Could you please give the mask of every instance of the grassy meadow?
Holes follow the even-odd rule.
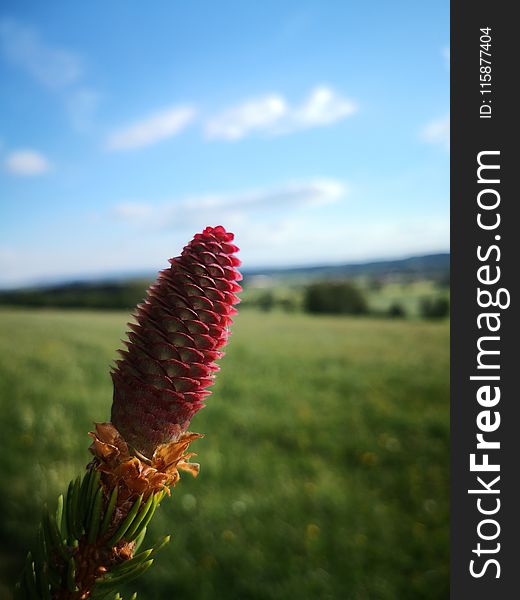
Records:
[[[132,586],[143,600],[174,598],[178,600],[346,599],[363,600],[447,599],[448,593],[449,334],[447,321],[393,320],[379,318],[313,317],[297,313],[261,312],[251,309],[239,314],[218,381],[205,409],[194,418],[191,429],[206,434],[192,446],[202,467],[198,480],[185,474],[168,501],[163,502],[146,538],[150,544],[166,533],[173,533],[172,542],[158,557],[153,569]],[[94,422],[109,419],[111,396],[109,366],[125,332],[126,312],[46,311],[1,308],[0,313],[0,416],[2,447],[0,510],[0,598],[7,598],[35,532],[43,502],[52,503],[89,460],[87,432]]]

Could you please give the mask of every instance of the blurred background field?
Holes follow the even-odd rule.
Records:
[[[153,3],[54,0],[50,3],[4,2],[0,8],[0,338],[0,416],[2,447],[0,510],[0,599],[6,598],[33,537],[43,501],[52,502],[89,459],[87,430],[110,415],[111,389],[109,370],[132,310],[159,269],[202,228],[221,224],[235,233],[245,276],[240,311],[213,395],[191,426],[207,436],[196,443],[202,468],[199,480],[184,477],[148,535],[151,541],[170,531],[175,537],[150,574],[134,585],[143,599],[196,600],[372,600],[443,599],[448,596],[449,138],[449,2],[442,0],[361,3],[335,0],[185,3],[157,0]]]
[[[154,572],[133,585],[143,598],[218,599],[388,599],[445,598],[448,594],[448,321],[436,320],[306,315],[277,309],[267,312],[255,308],[241,311],[213,394],[190,428],[207,436],[195,444],[202,470],[198,480],[186,475],[163,505],[147,537],[152,542],[168,531],[174,534],[170,546],[158,557]],[[1,597],[10,598],[8,593],[34,535],[43,501],[51,503],[89,459],[87,433],[94,420],[108,420],[111,398],[109,368],[124,332],[129,313],[2,308],[0,312],[0,383],[2,442],[2,481],[0,535]]]

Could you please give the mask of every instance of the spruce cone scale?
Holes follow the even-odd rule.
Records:
[[[144,302],[137,307],[134,323],[130,323],[126,347],[111,374],[114,385],[114,395],[112,409],[112,422],[129,445],[147,457],[151,457],[158,446],[179,438],[187,429],[194,414],[204,406],[204,398],[211,393],[206,388],[213,384],[214,374],[219,368],[214,362],[224,355],[220,349],[228,340],[232,317],[236,312],[234,306],[240,299],[234,294],[242,289],[237,282],[242,278],[237,269],[241,261],[234,255],[239,249],[232,243],[233,235],[219,226],[214,228],[208,227],[188,244],[179,257],[170,260],[171,267],[160,272],[157,282],[151,286]]]

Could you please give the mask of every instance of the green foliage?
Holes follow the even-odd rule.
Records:
[[[439,296],[435,298],[424,298],[421,302],[421,317],[429,319],[439,319],[449,317],[449,300],[443,296]]]
[[[275,300],[272,292],[270,291],[265,291],[257,298],[257,305],[260,309],[264,311],[268,311],[272,309],[274,305]]]
[[[197,480],[185,475],[148,526],[151,540],[173,531],[174,538],[146,576],[118,589],[127,599],[135,589],[146,600],[169,598],[252,600],[339,598],[355,600],[435,600],[449,596],[449,322],[313,316],[250,310],[239,313],[213,394],[190,427],[206,436],[192,445],[202,469]],[[112,313],[0,310],[0,387],[3,454],[0,535],[0,579],[7,588],[19,574],[28,548],[33,548],[41,505],[53,502],[68,481],[85,467],[91,422],[108,420],[112,388],[107,368],[123,334],[129,313]]]
[[[449,289],[444,289],[441,293],[436,280],[421,280],[409,282],[403,279],[389,281],[376,290],[370,289],[368,284],[364,287],[371,313],[383,316],[388,316],[392,306],[396,304],[400,305],[405,313],[407,318],[422,318],[421,309],[422,302],[426,299],[433,299],[441,296],[449,300]]]
[[[305,290],[304,303],[305,310],[310,313],[341,314],[348,314],[355,315],[366,314],[368,310],[367,302],[361,290],[351,282],[347,281],[340,282],[328,281],[310,284]]]
[[[293,288],[281,286],[277,287],[261,288],[248,288],[246,284],[245,290],[241,293],[241,299],[240,310],[242,311],[251,308],[259,309],[268,312],[272,310],[280,310],[286,312],[294,312],[301,309],[301,291],[299,287]]]
[[[387,312],[387,315],[392,318],[402,318],[406,316],[406,312],[404,308],[401,303],[395,302],[390,305]]]
[[[36,307],[83,308],[119,309],[124,308],[132,309],[143,300],[147,288],[150,282],[146,280],[130,280],[119,283],[115,282],[101,283],[75,283],[49,287],[33,288],[16,290],[0,291],[0,305]]]
[[[144,537],[147,525],[143,521],[149,522],[163,496],[163,491],[150,496],[141,511],[142,495],[135,501],[122,523],[108,540],[100,534],[99,528],[102,514],[105,510],[104,523],[113,512],[117,492],[111,494],[107,507],[103,508],[103,489],[98,471],[88,471],[85,475],[70,483],[65,497],[59,496],[55,514],[46,510],[38,530],[37,551],[33,554],[28,552],[23,573],[15,589],[21,598],[49,599],[61,591],[75,592],[79,591],[76,578],[76,553],[81,541],[86,539],[87,543],[110,548],[114,546],[121,540],[131,542],[141,536],[140,543]],[[148,558],[155,554],[169,542],[171,536],[166,536],[154,547],[136,555],[131,559],[114,566],[109,572],[97,579],[91,597],[99,600],[115,593],[116,588],[132,581],[145,572],[153,563],[154,558]]]

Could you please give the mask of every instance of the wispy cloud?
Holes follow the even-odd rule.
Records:
[[[44,155],[39,152],[34,150],[26,149],[11,152],[5,159],[4,164],[4,168],[11,174],[19,176],[36,176],[45,174],[51,169],[51,165],[49,161]]]
[[[61,89],[77,82],[82,74],[82,67],[80,59],[73,53],[67,50],[46,44],[40,37],[37,31],[29,27],[22,25],[11,19],[2,19],[0,23],[0,46],[5,57],[13,66],[19,67],[43,85],[53,89]]]
[[[450,147],[450,120],[449,115],[441,118],[433,120],[424,127],[421,132],[421,136],[422,140],[428,143],[440,145],[448,151]]]
[[[206,134],[208,138],[214,139],[237,140],[242,138],[251,132],[269,129],[279,122],[288,112],[288,107],[283,97],[277,94],[270,94],[263,97],[247,101],[242,104],[226,110],[209,121],[206,125]]]
[[[183,199],[174,200],[157,205],[144,202],[123,202],[114,207],[112,213],[118,220],[148,228],[164,229],[173,227],[178,228],[198,226],[201,219],[210,222],[214,220],[238,223],[256,211],[280,211],[302,207],[317,207],[336,202],[346,195],[346,187],[343,182],[332,179],[314,179],[309,181],[290,183],[275,187],[252,190],[231,194],[211,194]]]
[[[166,109],[162,110],[150,115],[143,119],[130,124],[109,134],[106,141],[106,147],[110,150],[129,150],[152,145],[158,142],[176,135],[182,131],[193,119],[195,115],[195,109],[190,106],[173,106]]]
[[[289,117],[290,124],[295,129],[328,125],[336,122],[352,115],[357,109],[357,105],[352,101],[337,94],[333,89],[323,86],[314,89],[300,108],[296,108]]]
[[[206,123],[205,130],[206,138],[234,141],[255,133],[262,133],[270,135],[282,135],[309,128],[330,125],[355,113],[357,109],[356,104],[351,100],[341,96],[327,85],[314,88],[301,105],[291,106],[282,95],[273,93],[262,97],[250,100],[229,109],[212,118]]]
[[[85,132],[91,129],[101,96],[95,89],[85,84],[83,60],[73,51],[50,44],[44,40],[38,30],[12,19],[0,19],[0,54],[8,64],[24,73],[57,97],[62,104],[72,126],[80,132]]]

